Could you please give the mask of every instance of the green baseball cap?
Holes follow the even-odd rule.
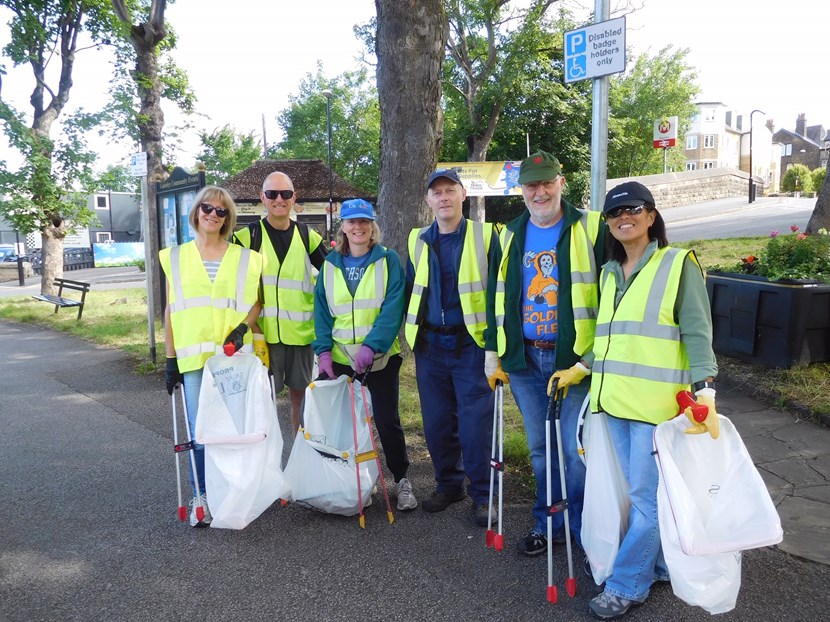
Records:
[[[550,153],[540,150],[523,160],[520,167],[520,171],[518,179],[518,183],[523,184],[533,182],[545,181],[554,179],[561,174],[561,165],[557,158]]]

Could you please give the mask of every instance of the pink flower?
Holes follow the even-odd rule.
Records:
[[[797,225],[793,224],[790,228],[793,233],[797,232],[799,229],[799,227]]]
[[[806,238],[807,236],[807,235],[803,233],[799,233],[796,237],[797,240],[802,240]]]
[[[779,231],[777,230],[772,230],[770,233],[770,237],[773,238],[777,237],[779,233]]]

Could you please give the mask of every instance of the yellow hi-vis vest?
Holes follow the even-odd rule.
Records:
[[[342,270],[328,261],[324,263],[321,276],[324,283],[329,312],[333,319],[332,338],[335,344],[350,345],[361,344],[372,329],[385,298],[388,278],[388,266],[385,258],[371,263],[366,269],[355,291],[354,296],[350,292]],[[334,347],[331,352],[333,360],[344,365],[351,365],[351,361],[342,347]],[[389,353],[393,355],[400,353],[400,343],[396,336]]]
[[[312,265],[309,258],[309,249],[305,248],[298,226],[294,226],[294,234],[284,261],[280,263],[264,225],[260,223],[262,240],[260,252],[265,258],[262,280],[263,311],[258,322],[268,343],[281,343],[287,345],[309,345],[314,337],[313,312],[313,294],[315,282]],[[250,230],[246,228],[236,232],[236,238],[245,246],[250,247]],[[314,230],[309,229],[309,246],[315,248],[319,245],[321,238]]]
[[[581,357],[593,347],[598,305],[597,268],[594,247],[598,235],[600,220],[600,213],[587,211],[570,228],[571,235],[569,256],[571,283],[571,298],[576,338],[573,347],[574,353]],[[502,247],[502,260],[498,270],[495,297],[495,309],[498,350],[499,356],[503,356],[507,347],[504,327],[505,313],[505,287],[510,245],[514,236],[514,232],[504,228],[499,236]]]
[[[616,279],[612,273],[603,270],[601,278],[601,295],[594,349],[596,357],[593,367],[591,390],[591,407],[594,412],[602,410],[615,417],[658,424],[674,417],[678,411],[676,395],[679,391],[688,390],[691,378],[686,350],[680,339],[680,328],[676,321],[674,309],[684,262],[687,256],[695,257],[689,251],[665,247],[656,251],[629,286],[615,310]]]
[[[244,321],[257,299],[263,259],[259,254],[230,243],[212,284],[196,244],[192,241],[180,246],[162,249],[159,253],[160,262],[169,284],[169,298],[170,318],[179,370],[183,372],[201,369],[208,358],[215,354],[231,331]],[[245,337],[246,343],[251,341],[250,331]]]
[[[486,327],[486,294],[488,274],[488,254],[492,238],[493,229],[492,224],[466,220],[466,228],[458,277],[458,290],[463,314],[468,333],[479,346],[484,348],[484,338],[483,333]],[[429,227],[414,229],[410,232],[408,243],[409,256],[415,269],[414,285],[405,320],[405,337],[410,347],[414,348],[419,328],[424,315],[426,298],[425,293],[429,285],[429,262],[426,242],[420,237]]]

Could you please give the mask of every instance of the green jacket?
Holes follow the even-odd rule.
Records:
[[[503,370],[508,373],[526,368],[522,320],[522,278],[521,261],[524,250],[526,226],[531,216],[526,209],[520,216],[506,225],[507,229],[513,232],[514,238],[510,245],[505,286],[505,313],[504,328],[507,340],[507,349],[501,360]],[[577,223],[583,213],[562,199],[563,219],[563,230],[556,248],[559,274],[557,328],[556,369],[566,369],[577,363],[581,357],[592,360],[592,353],[574,353],[573,349],[576,336],[571,298],[570,227]],[[490,270],[488,286],[488,326],[485,332],[485,350],[498,351],[494,301],[498,270]],[[594,250],[597,267],[604,263],[605,238],[607,229],[605,222],[601,220]],[[497,266],[502,258],[500,248]]]

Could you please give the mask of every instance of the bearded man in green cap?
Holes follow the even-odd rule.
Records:
[[[547,552],[547,529],[545,423],[550,390],[555,378],[558,396],[562,400],[561,421],[570,529],[576,542],[580,544],[581,516],[584,494],[585,468],[577,453],[576,434],[580,408],[588,391],[594,333],[598,303],[597,275],[604,259],[605,224],[599,213],[580,210],[561,199],[565,181],[559,161],[550,153],[537,151],[522,162],[518,179],[527,209],[500,232],[501,255],[498,270],[491,271],[488,289],[488,328],[485,334],[485,373],[493,388],[497,379],[510,382],[513,395],[522,414],[537,487],[533,528],[517,542],[519,552],[530,557]],[[551,449],[552,500],[562,499],[556,446]],[[553,517],[553,538],[562,542],[565,536],[564,514],[558,511]]]

